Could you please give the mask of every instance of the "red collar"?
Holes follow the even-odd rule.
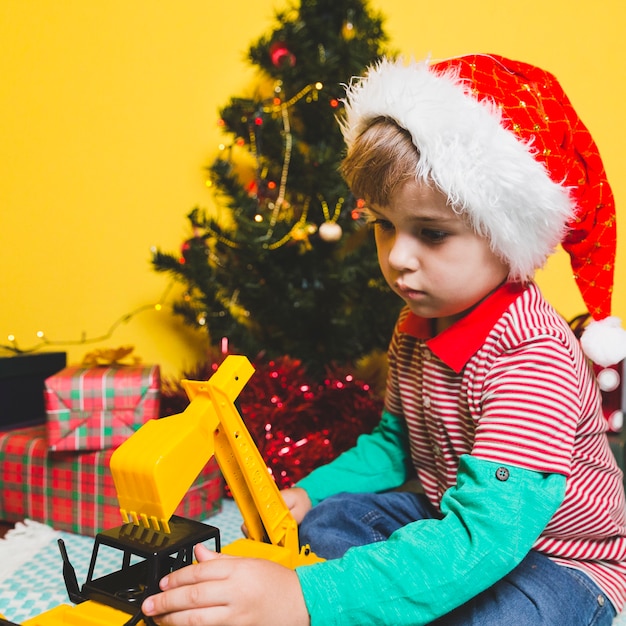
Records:
[[[399,330],[419,339],[425,339],[426,343],[433,353],[458,374],[463,369],[469,360],[481,347],[492,328],[510,304],[520,296],[527,287],[518,283],[506,283],[481,302],[469,313],[433,338],[430,320],[409,313],[400,325]]]

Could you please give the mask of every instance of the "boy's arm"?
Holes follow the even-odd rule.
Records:
[[[361,435],[353,448],[345,452],[328,464],[316,469],[295,485],[306,491],[313,505],[330,496],[340,492],[377,492],[397,487],[406,481],[409,455],[405,423],[403,419],[384,410],[379,425],[369,434]]]
[[[442,519],[416,521],[397,531],[387,541],[350,549],[343,558],[296,569],[313,626],[381,625],[390,623],[395,626],[427,624],[466,602],[502,578],[521,562],[551,518],[564,497],[566,478],[559,474],[545,474],[464,455],[461,459],[457,485],[447,491],[441,501]]]

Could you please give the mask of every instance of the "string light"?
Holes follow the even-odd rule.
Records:
[[[324,217],[326,222],[336,222],[340,215],[342,206],[343,206],[345,200],[343,197],[339,198],[336,204],[334,212],[331,218],[328,204],[325,199],[321,194],[317,194],[321,204]]]
[[[281,112],[285,141],[283,165],[282,168],[278,195],[273,208],[270,220],[270,227],[265,237],[268,239],[272,236],[275,225],[277,221],[280,209],[283,206],[286,190],[288,174],[292,150],[292,138],[288,110],[286,106],[281,108]],[[274,249],[274,245],[269,249]]]
[[[158,302],[154,304],[149,304],[143,305],[117,319],[109,328],[107,332],[99,336],[88,338],[84,332],[80,339],[65,339],[59,340],[49,339],[43,330],[36,331],[36,336],[40,341],[31,347],[23,349],[19,347],[17,340],[14,334],[9,334],[7,337],[9,344],[0,344],[0,349],[5,350],[14,354],[28,354],[36,352],[44,347],[71,345],[86,345],[101,342],[110,339],[121,324],[127,323],[142,312],[149,310],[154,310],[158,312],[163,310],[164,302],[173,286],[174,282],[170,282]]]
[[[282,246],[295,237],[298,237],[298,233],[303,234],[306,232],[308,210],[311,199],[307,198],[300,218],[290,231],[281,239],[273,243],[266,246],[269,250],[274,250]]]
[[[280,102],[280,104],[274,104],[271,106],[265,106],[262,110],[266,113],[277,113],[284,108],[290,108],[296,104],[300,100],[304,97],[312,93],[316,94],[323,89],[323,83],[318,81],[304,87],[303,89],[286,102]]]

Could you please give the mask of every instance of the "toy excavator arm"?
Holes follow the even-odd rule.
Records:
[[[234,404],[230,401],[222,389],[210,381],[209,390],[214,405],[221,418],[215,437],[215,456],[244,520],[250,540],[259,543],[265,541],[271,545],[283,547],[288,553],[297,555],[299,550],[297,524],[286,505],[275,482],[271,476],[263,459]]]
[[[191,403],[183,413],[147,422],[115,451],[111,459],[111,469],[124,521],[169,531],[168,521],[189,488],[208,460],[214,455],[241,513],[249,536],[224,547],[223,552],[244,556],[255,556],[279,562],[288,567],[317,562],[321,560],[306,547],[300,550],[296,522],[285,503],[234,403],[236,398],[255,370],[246,357],[232,355],[227,357],[210,379],[204,382],[182,381]]]

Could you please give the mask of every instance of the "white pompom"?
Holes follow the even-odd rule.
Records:
[[[605,367],[618,363],[626,358],[626,330],[622,328],[620,319],[616,317],[608,317],[599,321],[591,321],[585,329],[581,337],[581,344],[586,355],[596,364]]]

